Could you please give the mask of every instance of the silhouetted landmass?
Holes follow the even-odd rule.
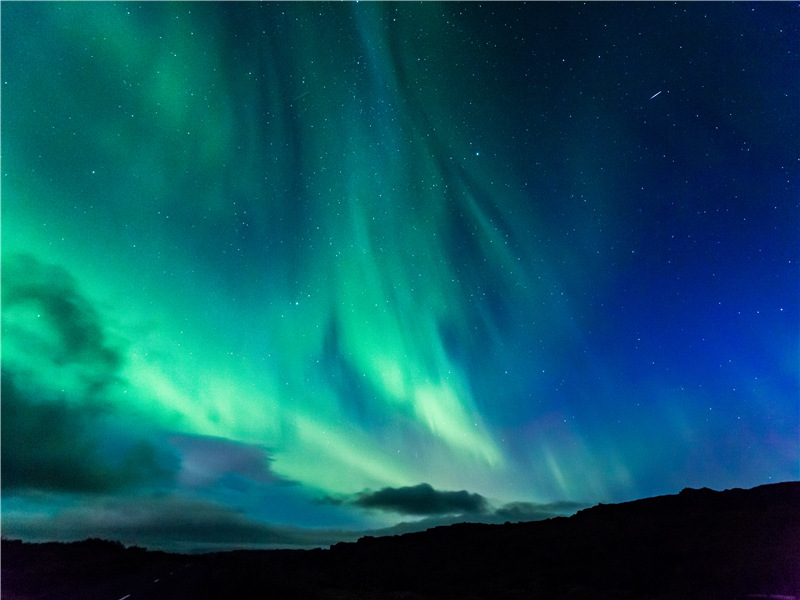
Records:
[[[354,543],[340,543],[327,550],[241,551],[189,556],[127,548],[118,543],[94,540],[68,544],[33,544],[2,540],[2,600],[45,598],[76,599],[173,599],[250,598],[361,599],[698,599],[791,598],[800,600],[800,481],[720,492],[688,489],[679,494],[586,509],[569,518],[501,525],[461,524],[393,537],[365,537]]]

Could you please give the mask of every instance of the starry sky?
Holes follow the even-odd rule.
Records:
[[[124,543],[173,550],[322,546],[372,533],[407,531],[455,521],[501,522],[547,518],[599,502],[616,502],[699,487],[746,487],[799,478],[798,292],[799,22],[792,3],[533,3],[3,3],[2,17],[2,535],[30,540],[117,539]]]

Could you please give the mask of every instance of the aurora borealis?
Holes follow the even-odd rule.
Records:
[[[681,491],[682,487],[745,487],[798,478],[798,22],[793,4],[102,3],[3,3],[2,20],[2,535],[34,540],[102,537],[167,549],[328,544],[374,530],[462,520],[505,521],[564,514],[581,506]]]

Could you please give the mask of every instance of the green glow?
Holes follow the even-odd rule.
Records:
[[[192,254],[167,242],[186,210],[215,219],[232,208],[224,183],[209,176],[243,145],[270,148],[275,137],[285,138],[290,118],[279,72],[267,61],[256,74],[243,65],[237,77],[260,79],[239,102],[267,102],[265,130],[233,128],[231,96],[218,49],[207,41],[191,14],[165,6],[160,8],[175,25],[146,53],[137,49],[149,25],[105,6],[102,18],[86,19],[82,10],[60,10],[55,22],[77,39],[93,38],[91,53],[103,53],[103,61],[91,64],[120,98],[122,116],[136,123],[146,114],[151,130],[107,122],[105,135],[93,136],[100,161],[95,171],[126,154],[128,183],[104,200],[126,221],[124,229],[109,230],[93,244],[75,237],[75,227],[94,228],[94,213],[70,211],[74,192],[12,179],[6,189],[16,196],[63,197],[63,216],[42,227],[41,216],[15,204],[5,216],[18,226],[5,238],[4,250],[36,248],[41,260],[66,265],[81,293],[101,307],[106,334],[114,337],[125,354],[119,376],[122,383],[107,397],[128,413],[141,415],[160,427],[266,445],[279,457],[274,468],[284,476],[318,488],[345,491],[359,485],[393,485],[442,480],[442,460],[499,468],[506,460],[482,422],[466,376],[446,351],[440,328],[467,329],[470,316],[447,228],[452,191],[421,122],[375,118],[379,110],[397,111],[407,100],[392,66],[388,40],[374,12],[359,16],[360,41],[331,40],[328,30],[287,42],[301,49],[296,59],[296,99],[297,157],[310,203],[287,210],[281,205],[297,199],[272,196],[291,186],[291,174],[277,161],[241,165],[241,170],[262,170],[269,193],[242,179],[239,193],[261,196],[244,220],[278,236],[280,221],[297,213],[311,255],[266,253],[261,269],[252,265],[240,275],[250,278],[254,295],[241,297],[185,268]],[[431,457],[442,456],[410,468],[380,437],[359,433],[367,424],[341,422],[357,389],[334,388],[321,363],[331,351],[370,391],[370,411],[396,418],[405,435],[431,445]],[[472,199],[468,205],[489,259],[505,271],[511,259],[503,250],[490,221]],[[336,68],[363,44],[369,54],[367,63],[349,73]],[[141,137],[157,132],[160,156],[149,152]],[[181,174],[191,168],[201,185],[188,192]],[[215,316],[241,314],[242,325],[231,329]],[[127,265],[138,256],[153,263],[132,274]],[[17,327],[45,342],[48,334],[24,323]],[[89,110],[78,121],[89,128],[100,127]],[[5,346],[8,356],[18,356],[14,338]],[[467,142],[451,135],[453,147],[468,147]],[[368,69],[372,83],[365,86],[360,69]],[[328,349],[332,329],[338,346]],[[225,233],[212,226],[207,235]]]
[[[390,485],[405,485],[414,480],[415,474],[404,462],[403,457],[392,456],[390,452],[376,447],[374,440],[346,424],[338,424],[330,422],[321,422],[318,417],[309,417],[299,414],[294,416],[289,436],[292,442],[285,451],[279,452],[276,468],[279,473],[332,493],[348,493],[355,489],[360,489],[382,485],[386,482]],[[304,447],[304,453],[294,452],[291,447]]]

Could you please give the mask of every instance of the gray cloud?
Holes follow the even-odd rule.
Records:
[[[179,484],[192,488],[208,488],[225,482],[232,477],[243,478],[260,484],[291,483],[274,474],[270,467],[270,459],[266,449],[260,446],[238,442],[221,438],[193,435],[175,434],[168,439],[170,445],[179,451],[181,458],[181,465],[178,480]]]
[[[486,523],[502,523],[513,514],[502,509],[467,515],[439,514],[381,529],[353,530],[334,528],[321,529],[269,524],[239,510],[208,499],[200,499],[179,494],[101,495],[83,498],[79,504],[65,507],[59,496],[38,494],[17,496],[27,503],[20,511],[18,501],[3,507],[3,536],[31,541],[72,541],[95,537],[119,541],[125,544],[178,552],[206,552],[248,548],[305,548],[326,547],[339,542],[352,542],[366,535],[377,537],[409,533],[466,521]],[[572,503],[533,504],[529,503],[515,503],[504,506],[518,516],[536,517],[521,520],[538,520],[568,514],[583,506]]]
[[[538,521],[560,516],[568,516],[587,506],[587,504],[567,501],[547,503],[515,502],[494,506],[480,494],[463,491],[437,491],[429,484],[424,483],[414,486],[394,488],[388,487],[375,492],[367,490],[350,496],[334,498],[328,497],[322,501],[331,504],[344,504],[369,509],[394,512],[411,516],[419,516],[424,518],[401,524],[373,533],[377,535],[394,535],[444,525],[467,521],[494,524],[509,522]]]
[[[122,362],[122,354],[109,344],[102,319],[92,304],[79,290],[74,278],[63,268],[46,264],[29,255],[21,254],[3,255],[2,307],[3,311],[4,366],[11,364],[24,367],[35,375],[40,375],[44,372],[58,373],[67,370],[90,392],[99,392],[115,380]]]
[[[438,491],[425,482],[415,486],[394,488],[388,487],[374,492],[366,491],[355,496],[349,503],[360,507],[411,515],[481,514],[487,511],[488,504],[485,498],[478,494],[465,491]]]
[[[247,548],[302,548],[325,547],[343,540],[354,541],[364,533],[270,525],[254,519],[242,512],[215,502],[174,495],[159,496],[120,496],[100,498],[74,506],[57,510],[54,515],[44,518],[30,507],[25,511],[3,511],[3,536],[31,541],[73,541],[96,537],[154,549],[184,552],[200,552]]]
[[[2,481],[4,494],[27,490],[55,491],[96,494],[142,486],[151,489],[170,482],[177,467],[174,453],[138,431],[109,399],[120,376],[123,354],[109,343],[104,322],[92,303],[81,293],[74,278],[63,268],[46,264],[28,254],[3,255],[2,316],[3,354],[2,360]]]
[[[2,377],[2,418],[0,422],[2,439],[1,469],[4,496],[15,491],[36,490],[87,493],[95,494],[141,486],[151,487],[166,484],[173,478],[177,465],[173,455],[147,439],[126,431],[120,424],[116,425],[108,410],[97,406],[75,405],[62,398],[54,398],[46,391],[21,387],[14,374],[4,370]]]

